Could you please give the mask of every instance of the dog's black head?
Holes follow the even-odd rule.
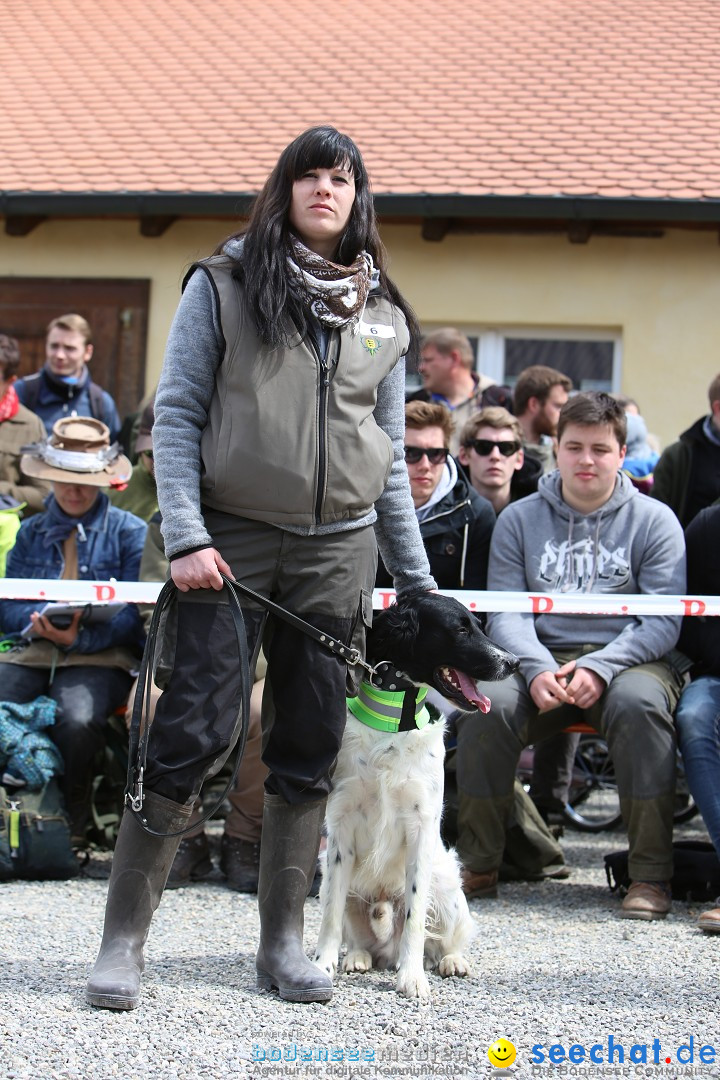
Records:
[[[482,632],[478,618],[455,599],[428,592],[401,599],[391,607],[375,613],[372,630],[368,633],[367,658],[371,663],[387,660],[404,672],[413,683],[431,685],[463,711],[489,711],[491,703],[476,687],[476,680],[499,681],[514,673],[520,664],[517,657],[494,644]]]

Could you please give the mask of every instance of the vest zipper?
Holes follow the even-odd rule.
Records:
[[[332,368],[328,361],[328,356],[332,339],[333,331],[329,331],[323,356],[313,340],[313,345],[318,361],[320,377],[318,393],[318,456],[317,489],[315,508],[315,524],[319,525],[321,521],[321,513],[327,470],[326,460],[327,448],[327,433],[328,399]]]

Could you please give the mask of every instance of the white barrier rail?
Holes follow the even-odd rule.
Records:
[[[550,594],[500,591],[440,590],[443,595],[453,596],[473,611],[516,612],[535,614],[639,615],[710,616],[720,615],[720,596],[655,595],[651,594],[606,594],[554,593]],[[0,599],[14,599],[62,602],[111,602],[154,603],[164,582],[83,581],[0,578]],[[388,607],[396,596],[392,589],[374,590],[373,603],[376,609]]]

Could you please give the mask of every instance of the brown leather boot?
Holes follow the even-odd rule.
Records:
[[[463,867],[461,871],[461,883],[462,889],[467,899],[482,898],[497,898],[498,892],[498,870],[483,872],[475,872]]]
[[[640,881],[631,883],[629,890],[622,903],[621,917],[631,919],[651,921],[665,918],[671,909],[671,890],[668,882],[650,882]]]
[[[701,914],[697,921],[697,926],[702,930],[709,933],[720,933],[720,898],[715,901],[718,906]]]

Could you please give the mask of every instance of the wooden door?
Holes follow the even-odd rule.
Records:
[[[112,279],[0,277],[0,331],[18,339],[22,357],[19,375],[26,375],[40,370],[45,360],[44,346],[46,327],[51,320],[64,314],[75,313],[82,315],[92,327],[94,351],[89,367],[92,379],[112,395],[122,418],[134,411],[145,393],[145,376],[148,309],[150,282],[146,280]]]

